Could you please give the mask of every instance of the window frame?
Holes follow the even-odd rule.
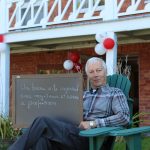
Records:
[[[21,13],[20,11],[21,15],[20,13],[21,17],[22,18],[31,0],[24,0],[24,3],[21,7],[21,11],[20,9]],[[31,18],[31,8],[30,8],[27,14],[29,13],[29,16],[26,16],[21,26],[27,26],[28,22]],[[34,7],[34,12],[33,13],[35,17],[36,13],[37,12],[39,7],[40,7],[41,3],[42,0],[37,0],[39,1],[35,2]],[[39,19],[39,16],[38,16],[35,22],[35,23],[35,24],[39,24],[40,23],[36,23],[37,21],[38,19],[39,21],[37,22],[39,22],[41,21],[44,16],[44,10],[42,7],[41,12],[43,12],[41,17]]]

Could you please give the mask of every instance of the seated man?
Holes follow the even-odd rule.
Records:
[[[72,123],[63,119],[50,118],[46,117],[42,117],[36,118],[28,130],[8,149],[11,150],[88,150],[88,138],[79,136],[79,130],[86,130],[92,128],[100,127],[117,126],[123,126],[128,125],[129,121],[129,110],[126,98],[122,91],[117,88],[109,87],[106,83],[106,76],[107,72],[106,65],[102,59],[95,57],[88,59],[86,64],[85,69],[91,85],[91,89],[85,92],[83,98],[83,112],[84,110],[83,121],[79,125]],[[104,144],[103,149],[105,150],[109,150],[111,144]],[[107,142],[111,141],[107,139]]]

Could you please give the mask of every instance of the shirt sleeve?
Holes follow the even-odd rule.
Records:
[[[105,118],[99,119],[94,120],[96,121],[97,127],[101,127],[118,126],[123,126],[128,125],[130,120],[130,116],[129,109],[126,97],[120,89],[119,89],[114,92],[114,95],[112,99],[112,106],[111,104],[113,115],[110,116]]]

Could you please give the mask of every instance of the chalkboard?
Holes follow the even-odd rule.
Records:
[[[13,115],[14,125],[17,127],[28,127],[36,117],[40,116],[59,117],[63,117],[67,119],[70,119],[75,122],[78,123],[82,120],[82,86],[82,75],[79,73],[75,74],[63,74],[41,75],[16,75],[12,77],[13,85],[12,91],[13,101]]]

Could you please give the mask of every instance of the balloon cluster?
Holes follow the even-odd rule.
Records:
[[[5,51],[7,48],[7,46],[4,42],[4,35],[0,35],[0,52]]]
[[[114,39],[113,39],[106,34],[108,33],[103,33],[99,34],[96,34],[95,38],[98,43],[95,47],[95,51],[98,55],[102,55],[106,53],[107,50],[112,50],[114,48],[115,44],[115,43]]]
[[[65,69],[69,71],[69,70],[73,70],[75,72],[81,72],[82,68],[82,66],[79,62],[80,56],[77,52],[70,52],[69,55],[69,59],[64,61],[63,66]]]

